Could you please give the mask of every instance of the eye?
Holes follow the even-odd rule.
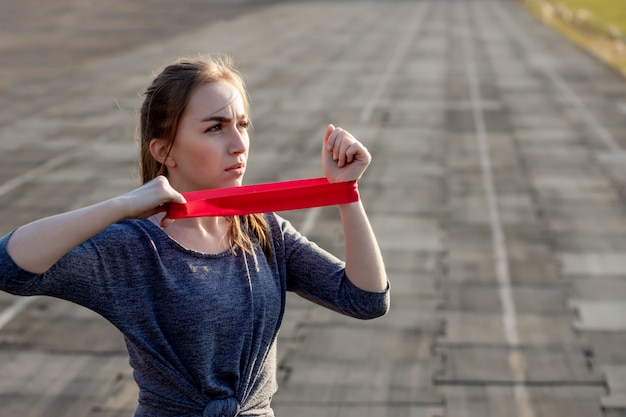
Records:
[[[222,130],[222,128],[221,124],[218,124],[211,126],[206,129],[205,132],[206,133],[214,132],[218,132]]]
[[[250,124],[250,122],[246,120],[241,120],[238,125],[239,129],[244,130],[248,129]]]

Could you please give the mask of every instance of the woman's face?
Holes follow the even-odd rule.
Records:
[[[243,99],[238,89],[226,81],[219,81],[202,85],[193,93],[180,121],[174,142],[167,163],[169,181],[180,193],[204,189],[240,186],[245,172],[250,142],[248,134],[249,120],[245,110]]]

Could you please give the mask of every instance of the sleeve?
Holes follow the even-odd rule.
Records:
[[[105,256],[101,248],[114,241],[113,236],[109,233],[104,232],[74,248],[43,274],[34,274],[23,269],[13,261],[7,251],[7,244],[13,231],[0,239],[0,289],[9,293],[22,296],[43,295],[55,297],[76,303],[106,316],[106,312],[111,310],[113,299],[112,277],[114,273],[105,260],[112,255],[110,248]]]
[[[32,283],[37,279],[38,275],[29,272],[19,267],[13,260],[8,253],[7,248],[8,241],[13,234],[15,230],[4,236],[0,239],[0,290],[16,295],[39,295],[36,291],[32,291]]]
[[[389,308],[389,288],[383,292],[370,292],[357,288],[347,277],[345,271],[345,263],[299,233],[288,221],[276,216],[280,228],[286,267],[287,281],[287,290],[292,291],[315,303],[340,313],[359,319],[372,319],[386,314]]]

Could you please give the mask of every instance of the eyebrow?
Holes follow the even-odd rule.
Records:
[[[201,122],[217,121],[222,122],[228,122],[232,120],[232,118],[223,116],[208,116],[202,119],[201,118]],[[249,118],[247,114],[244,114],[237,116],[237,120],[245,119]]]

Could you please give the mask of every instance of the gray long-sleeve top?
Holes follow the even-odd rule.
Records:
[[[135,417],[166,417],[273,416],[269,401],[276,390],[276,338],[284,312],[286,291],[293,291],[314,302],[347,315],[362,319],[374,318],[386,313],[389,305],[389,292],[373,293],[358,289],[347,279],[343,263],[298,233],[289,222],[274,214],[266,214],[272,238],[273,257],[270,263],[259,248],[252,256],[239,250],[213,254],[204,254],[185,249],[148,220],[131,220],[118,223],[72,250],[43,275],[36,275],[19,268],[8,255],[6,247],[10,234],[0,239],[0,289],[16,295],[48,295],[71,301],[93,310],[105,317],[124,334],[140,395]]]

